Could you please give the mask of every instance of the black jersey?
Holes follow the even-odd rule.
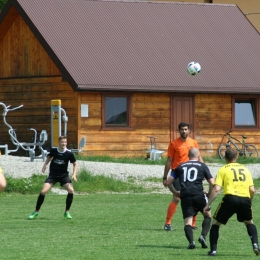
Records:
[[[209,180],[207,179],[213,178],[210,172],[208,167],[203,163],[198,161],[192,160],[187,162],[186,162],[179,165],[175,170],[173,175],[174,179],[179,178],[181,188],[180,195],[181,198],[187,196],[191,196],[204,193],[203,188],[203,181],[204,179]]]
[[[76,161],[74,154],[71,151],[66,149],[64,152],[61,152],[57,149],[59,148],[52,148],[48,156],[53,158],[50,164],[50,169],[49,176],[52,177],[64,177],[68,176],[68,165],[69,161],[71,163],[77,162]]]

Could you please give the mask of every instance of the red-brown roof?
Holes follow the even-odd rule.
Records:
[[[153,2],[99,1],[75,0],[14,0],[13,4],[62,72],[65,79],[69,81],[75,90],[110,90],[178,92],[245,93],[260,93],[260,71],[259,67],[260,53],[260,35],[236,5],[197,4],[191,3]],[[197,76],[190,76],[185,69],[189,61],[198,61],[202,67],[201,73]],[[9,11],[4,9],[0,16],[0,21],[4,18],[3,14]]]

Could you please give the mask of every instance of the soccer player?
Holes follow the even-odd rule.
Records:
[[[0,170],[0,193],[4,190],[7,184],[6,179],[3,173],[1,167]]]
[[[193,238],[192,219],[199,211],[203,214],[204,218],[202,225],[202,230],[201,235],[198,240],[202,247],[203,248],[207,248],[206,237],[209,231],[211,222],[211,214],[210,210],[204,212],[203,210],[207,203],[208,199],[203,189],[203,182],[206,178],[209,184],[209,194],[213,187],[214,180],[210,172],[208,167],[204,163],[199,161],[200,154],[198,148],[191,148],[188,153],[189,161],[181,164],[173,171],[172,171],[171,175],[167,180],[167,184],[171,189],[172,184],[175,180],[179,179],[181,190],[175,192],[175,196],[180,196],[181,200],[181,206],[183,215],[184,223],[184,229],[186,237],[189,242],[188,249],[194,249],[196,246]]]
[[[225,158],[227,165],[223,166],[218,172],[216,176],[214,185],[209,197],[208,202],[204,209],[204,213],[208,210],[211,204],[223,187],[224,191],[224,195],[213,217],[214,219],[210,231],[210,250],[208,253],[209,256],[217,256],[217,244],[219,236],[219,229],[222,223],[225,225],[233,214],[236,214],[238,222],[242,222],[246,225],[247,231],[252,243],[253,250],[257,256],[260,255],[260,249],[258,243],[258,238],[257,229],[252,220],[252,201],[255,191],[252,177],[250,171],[243,165],[236,163],[238,155],[236,150],[228,148],[225,153]]]
[[[189,123],[181,122],[178,126],[179,134],[180,132],[180,137],[171,142],[168,148],[168,157],[164,168],[163,185],[167,188],[167,177],[170,170],[173,171],[177,168],[179,164],[185,162],[189,160],[188,153],[191,148],[199,148],[197,142],[193,138],[189,138],[190,128]],[[172,231],[171,222],[172,218],[177,208],[180,198],[176,197],[173,192],[173,197],[168,207],[165,224],[164,229],[166,231]],[[180,185],[178,179],[173,184],[175,190],[180,191]],[[196,217],[195,215],[192,225],[195,230],[196,228]],[[201,156],[199,156],[199,161],[203,162]]]
[[[64,216],[65,218],[70,219],[72,218],[69,211],[73,200],[74,189],[70,177],[69,179],[68,164],[69,162],[73,164],[73,172],[72,177],[73,181],[77,182],[77,164],[74,155],[71,151],[67,149],[67,138],[64,136],[59,136],[59,143],[58,147],[52,148],[49,154],[48,152],[47,158],[43,166],[42,171],[44,173],[49,162],[51,162],[50,167],[49,174],[38,197],[35,210],[29,217],[29,219],[33,219],[38,216],[41,207],[44,201],[45,196],[50,189],[58,182],[67,190],[66,206]]]

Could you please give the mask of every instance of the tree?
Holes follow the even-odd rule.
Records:
[[[8,0],[0,0],[0,11],[3,9]]]

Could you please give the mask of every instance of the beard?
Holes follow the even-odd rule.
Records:
[[[188,137],[188,133],[180,133],[181,138],[185,138],[184,139]]]

